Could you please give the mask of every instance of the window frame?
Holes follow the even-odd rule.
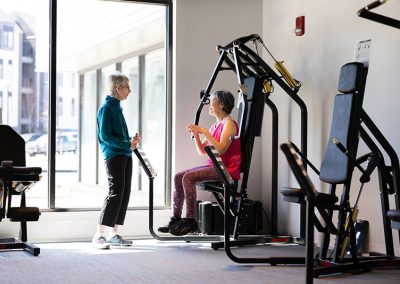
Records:
[[[50,0],[50,11],[49,40],[50,44],[49,79],[49,116],[48,127],[49,131],[48,152],[48,208],[41,211],[60,211],[64,212],[83,211],[97,211],[99,208],[64,208],[56,207],[56,145],[57,95],[57,0]],[[114,2],[130,2],[134,3],[164,5],[166,9],[166,35],[165,39],[166,69],[166,97],[167,95],[166,107],[167,111],[166,115],[166,150],[165,189],[165,206],[171,206],[171,189],[169,185],[171,184],[171,165],[172,155],[171,153],[172,145],[171,141],[172,137],[172,37],[172,29],[173,0],[120,0],[106,0]],[[130,210],[143,208],[128,208]]]

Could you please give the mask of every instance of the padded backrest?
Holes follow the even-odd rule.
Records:
[[[249,173],[255,137],[261,135],[262,124],[264,109],[264,93],[262,92],[263,84],[262,78],[256,77],[249,77],[244,80],[244,82],[247,86],[248,93],[247,96],[247,110],[244,109],[245,103],[243,100],[239,102],[239,117],[238,121],[240,130],[240,136],[242,151],[242,155],[241,172],[247,174]]]
[[[360,123],[360,117],[362,108],[363,96],[365,85],[367,70],[362,64],[353,62],[345,65],[341,68],[338,90],[344,93],[336,95],[334,102],[333,114],[329,139],[327,147],[323,157],[320,172],[320,179],[325,182],[336,184],[344,183],[350,179],[354,166],[348,160],[347,156],[342,153],[333,142],[333,138],[337,138],[347,149],[352,158],[356,156],[358,145],[358,127]]]
[[[13,161],[13,165],[22,167],[26,166],[25,153],[25,141],[14,129],[7,125],[0,124],[0,162],[7,160]]]

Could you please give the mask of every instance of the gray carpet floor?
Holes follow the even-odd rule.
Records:
[[[238,264],[230,260],[223,249],[213,251],[207,243],[163,242],[152,240],[135,240],[133,247],[104,250],[92,249],[90,242],[56,243],[43,243],[35,244],[41,248],[40,256],[35,257],[24,251],[0,251],[0,283],[231,283],[271,283],[275,284],[286,283],[305,283],[305,270],[303,266],[291,265],[280,265],[276,266],[251,264]],[[342,274],[322,277],[314,280],[314,283],[386,283],[400,283],[400,269],[378,269],[371,272],[356,275],[350,274]],[[232,249],[235,255],[243,257],[302,256],[304,252],[304,247],[298,246],[254,246],[250,247]]]

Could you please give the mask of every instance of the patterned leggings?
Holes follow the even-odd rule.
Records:
[[[184,200],[186,203],[186,218],[194,218],[195,214],[196,198],[197,194],[196,193],[195,183],[205,181],[218,181],[219,179],[218,175],[213,166],[202,166],[193,168],[177,173],[174,178],[175,189],[173,197],[174,204],[173,205],[173,217],[181,217],[182,213],[183,206]]]

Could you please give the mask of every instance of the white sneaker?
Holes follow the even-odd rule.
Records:
[[[108,239],[107,242],[107,243],[113,247],[116,246],[124,247],[131,246],[133,242],[129,240],[125,240],[122,236],[118,235],[114,235],[114,236]]]
[[[92,242],[92,246],[93,248],[102,249],[108,249],[110,248],[110,244],[108,243],[107,242],[106,238],[102,236],[98,237],[93,238]]]

